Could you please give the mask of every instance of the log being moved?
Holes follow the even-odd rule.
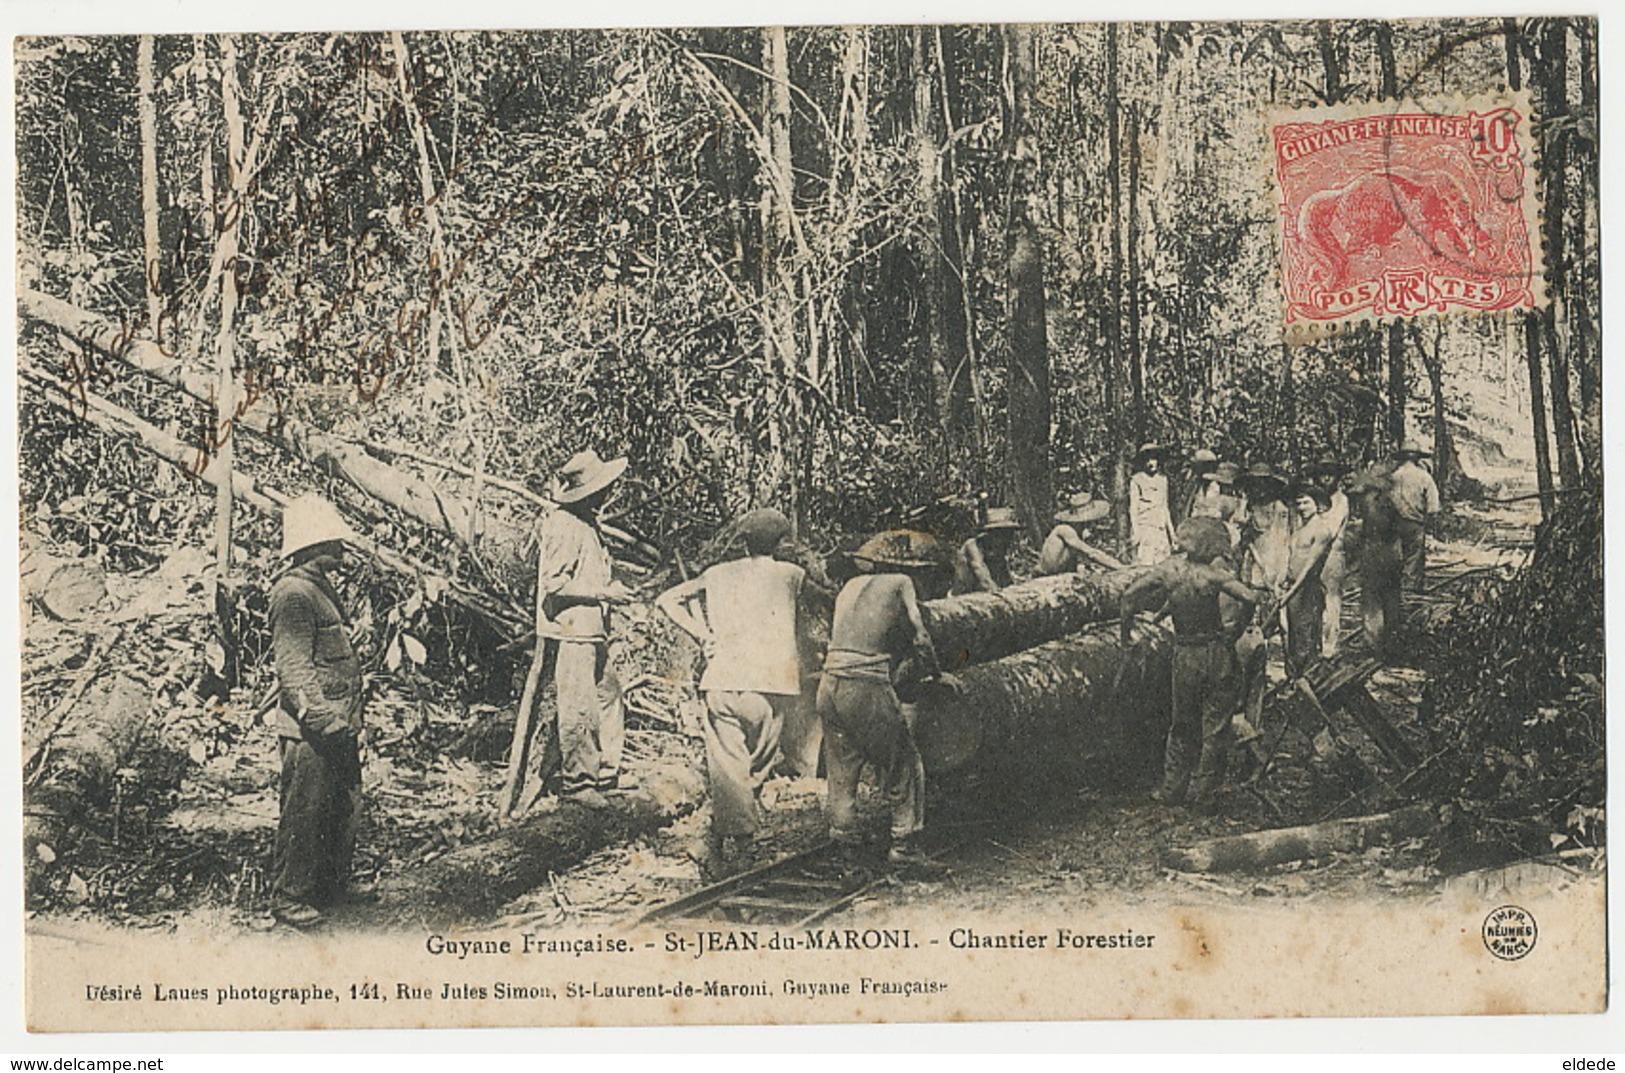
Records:
[[[1120,597],[1143,568],[1130,568],[1102,574],[1068,574],[1034,579],[1011,585],[997,592],[962,595],[922,603],[922,615],[945,670],[995,660],[1078,632],[1091,624],[1117,620]]]
[[[1425,834],[1440,824],[1434,809],[1423,804],[1381,814],[1215,838],[1187,847],[1172,847],[1164,851],[1162,863],[1169,868],[1186,872],[1221,872],[1256,871],[1286,862],[1327,856],[1335,852],[1359,852],[1381,838],[1404,838]]]
[[[1012,773],[1024,792],[1043,793],[1034,782],[1074,780],[1111,771],[1131,772],[1156,770],[1169,724],[1171,634],[1159,628],[1144,628],[1141,640],[1125,653],[1114,623],[956,672],[961,691],[926,685],[917,700],[916,738],[928,772],[937,775],[953,772]]]
[[[593,809],[569,800],[559,800],[551,811],[535,812],[487,839],[461,847],[389,880],[384,891],[389,904],[421,906],[426,919],[469,919],[489,916],[507,901],[547,883],[550,874],[564,872],[605,847],[643,837],[696,809],[703,798],[705,785],[700,764],[666,763],[639,769],[640,784],[633,790],[610,793],[609,807]]]

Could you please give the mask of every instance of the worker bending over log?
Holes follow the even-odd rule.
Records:
[[[1229,549],[1228,530],[1215,518],[1190,518],[1180,525],[1176,534],[1178,552],[1135,581],[1121,598],[1121,635],[1125,651],[1132,643],[1133,614],[1166,605],[1174,621],[1175,635],[1172,662],[1172,710],[1161,785],[1152,797],[1165,804],[1189,803],[1200,809],[1210,808],[1222,779],[1232,735],[1232,716],[1237,706],[1237,670],[1234,644],[1241,630],[1224,626],[1219,597],[1221,593],[1253,610],[1263,595],[1236,579],[1221,559]]]
[[[1008,558],[1012,543],[1020,525],[1013,508],[994,507],[988,509],[977,535],[963,542],[956,555],[953,594],[962,595],[979,592],[995,592],[1012,584],[1013,580]]]
[[[1122,565],[1084,540],[1082,533],[1091,532],[1090,527],[1110,518],[1111,508],[1107,501],[1096,497],[1090,490],[1067,495],[1053,518],[1055,523],[1041,546],[1036,571],[1039,576],[1051,576],[1082,571],[1088,563],[1119,570]]]
[[[806,574],[802,567],[774,559],[774,553],[792,532],[791,522],[775,509],[755,509],[740,517],[736,527],[747,551],[746,557],[718,564],[661,594],[654,603],[675,623],[702,643],[707,663],[699,684],[706,703],[705,743],[712,810],[711,855],[726,861],[754,838],[760,826],[758,796],[778,758],[784,718],[800,696],[800,661],[797,649],[797,603]]]
[[[858,779],[865,764],[873,766],[890,806],[888,863],[902,867],[930,867],[914,838],[924,825],[924,769],[909,716],[898,697],[897,684],[914,680],[945,679],[919,609],[920,596],[946,571],[934,539],[908,530],[878,534],[851,555],[868,572],[847,581],[836,598],[830,643],[817,696],[817,711],[824,724],[830,831],[848,865],[856,870],[863,836],[857,809]]]

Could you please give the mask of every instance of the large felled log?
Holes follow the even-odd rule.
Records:
[[[923,619],[945,669],[990,661],[1078,632],[1088,625],[1118,618],[1119,598],[1142,569],[1131,568],[1098,575],[1071,574],[1033,579],[1006,587],[998,592],[969,594],[925,602],[922,606]]]
[[[1430,807],[1419,805],[1387,813],[1289,828],[1262,831],[1213,839],[1188,847],[1171,847],[1163,853],[1163,866],[1186,872],[1219,872],[1254,871],[1286,862],[1327,856],[1335,852],[1358,852],[1382,837],[1410,837],[1426,833],[1438,825],[1438,817]]]
[[[553,811],[533,815],[487,839],[455,850],[389,882],[387,893],[391,902],[398,900],[423,908],[427,917],[453,919],[487,916],[507,901],[546,882],[550,874],[565,871],[600,849],[648,834],[695,809],[703,798],[704,780],[698,768],[672,764],[641,772],[639,788],[607,795],[611,806],[597,809],[562,800]]]
[[[151,708],[149,689],[128,676],[114,672],[94,681],[88,693],[66,713],[62,726],[37,753],[38,765],[26,790],[24,845],[27,878],[31,889],[45,868],[58,859],[64,839],[82,820],[89,808],[107,803],[119,771],[133,754],[145,730]]]
[[[1020,770],[1024,790],[1036,790],[1031,781],[1071,778],[1085,772],[1151,770],[1159,762],[1169,720],[1171,639],[1163,630],[1147,629],[1142,639],[1125,653],[1115,626],[1086,629],[1082,634],[959,671],[960,690],[926,686],[917,701],[916,737],[928,772]]]

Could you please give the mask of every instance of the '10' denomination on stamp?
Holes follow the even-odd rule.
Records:
[[[1541,295],[1529,109],[1518,97],[1446,108],[1376,104],[1300,112],[1276,119],[1270,126],[1278,200],[1281,270],[1287,324],[1326,324],[1467,310],[1494,311],[1536,307]]]

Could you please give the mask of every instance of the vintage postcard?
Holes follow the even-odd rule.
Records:
[[[14,48],[23,921],[28,1029],[43,1032],[1253,1018],[1601,1013],[1607,997],[1597,22],[1589,17],[1251,21],[17,36]]]

